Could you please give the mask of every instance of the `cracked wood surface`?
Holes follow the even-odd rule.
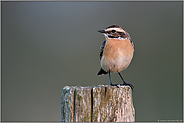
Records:
[[[61,100],[61,121],[64,122],[135,122],[135,111],[133,106],[132,91],[130,87],[128,86],[119,86],[119,89],[115,86],[104,85],[100,85],[96,87],[92,86],[88,87],[74,86],[65,86],[62,93]]]

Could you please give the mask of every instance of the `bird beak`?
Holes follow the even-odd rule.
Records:
[[[104,30],[98,30],[98,32],[103,33],[107,32]]]

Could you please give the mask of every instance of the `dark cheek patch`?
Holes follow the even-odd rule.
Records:
[[[117,38],[121,36],[117,33],[113,34],[111,32],[111,34],[107,36],[110,38]]]
[[[116,32],[114,35],[115,38],[118,38],[119,36],[118,32],[117,34]]]
[[[120,38],[118,37],[124,38],[128,38],[129,36],[123,32],[120,32],[112,33],[112,31],[109,31],[108,34],[109,34],[108,37],[111,38]]]
[[[120,36],[123,38],[125,38],[125,33],[122,33],[121,31]]]
[[[125,38],[125,33],[122,32],[118,32],[118,36],[122,38]]]

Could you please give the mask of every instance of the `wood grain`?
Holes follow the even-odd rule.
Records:
[[[135,111],[133,106],[132,95],[132,91],[130,87],[128,86],[119,86],[119,89],[115,86],[103,85],[98,85],[97,87],[91,86],[92,87],[71,86],[72,87],[66,86],[63,89],[63,90],[61,98],[61,121],[64,122],[135,122]]]

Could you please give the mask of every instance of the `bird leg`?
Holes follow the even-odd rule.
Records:
[[[119,88],[120,87],[116,86],[120,84],[112,84],[111,81],[110,71],[108,72],[110,84],[111,86],[115,86]]]
[[[134,86],[132,84],[128,83],[127,84],[121,75],[119,71],[118,73],[119,75],[123,81],[123,84],[119,84],[122,85],[126,85],[130,86],[133,91]]]

